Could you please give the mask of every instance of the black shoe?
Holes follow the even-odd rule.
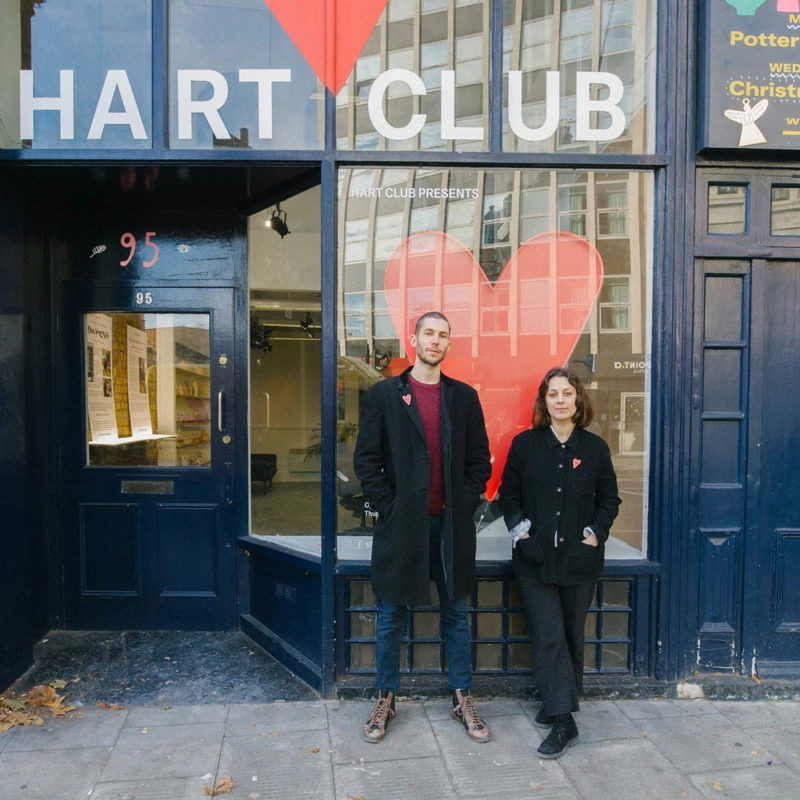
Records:
[[[537,752],[541,758],[550,759],[558,758],[570,747],[577,743],[579,738],[577,726],[571,714],[556,718],[550,733],[539,747]]]
[[[552,727],[556,720],[555,716],[549,716],[544,713],[543,707],[540,707],[533,721],[534,725],[539,728],[548,729]]]

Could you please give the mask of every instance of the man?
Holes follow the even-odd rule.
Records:
[[[479,743],[489,740],[489,728],[480,719],[471,696],[471,635],[468,619],[468,598],[474,582],[476,535],[472,518],[491,472],[488,441],[480,402],[474,388],[441,374],[441,365],[450,347],[450,325],[444,314],[430,311],[419,318],[410,342],[416,353],[415,363],[400,376],[377,383],[363,396],[354,465],[370,510],[376,514],[372,552],[372,583],[377,602],[376,655],[378,698],[363,731],[367,743],[383,740],[388,723],[395,717],[395,694],[399,688],[401,636],[407,607],[430,603],[430,580],[435,581],[439,595],[441,632],[446,645],[453,718],[464,726],[468,735]]]

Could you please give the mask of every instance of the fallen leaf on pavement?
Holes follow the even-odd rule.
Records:
[[[722,791],[724,789],[719,781],[713,781],[712,783],[712,787],[716,790],[718,791]]]
[[[236,784],[235,780],[230,776],[226,776],[219,780],[213,788],[206,786],[204,788],[206,795],[214,797],[223,794],[229,794]]]
[[[58,679],[49,684],[36,686],[26,693],[15,698],[6,694],[0,695],[0,734],[16,726],[43,725],[44,721],[38,712],[31,709],[35,708],[46,708],[54,718],[63,716],[69,712],[76,711],[74,707],[64,705],[65,696],[57,695],[56,689],[66,686],[66,682]]]
[[[108,710],[122,710],[123,706],[119,703],[109,704],[108,702],[100,700],[96,702],[96,707],[101,709]]]

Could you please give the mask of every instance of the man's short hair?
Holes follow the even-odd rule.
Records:
[[[447,325],[449,331],[451,327],[450,323],[446,316],[440,312],[436,311],[429,311],[421,315],[416,322],[414,334],[417,337],[425,319],[430,318],[438,319],[444,321]]]

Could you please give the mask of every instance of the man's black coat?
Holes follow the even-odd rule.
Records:
[[[379,514],[375,522],[372,550],[372,584],[376,595],[384,601],[395,604],[420,605],[430,602],[429,580],[428,519],[429,461],[423,426],[408,380],[409,369],[399,376],[381,381],[367,391],[362,400],[359,430],[354,457],[354,466],[370,508]],[[445,498],[442,533],[442,559],[448,593],[453,600],[467,596],[471,590],[475,572],[476,534],[472,517],[491,472],[489,450],[482,409],[476,391],[466,384],[441,375],[441,427]]]

